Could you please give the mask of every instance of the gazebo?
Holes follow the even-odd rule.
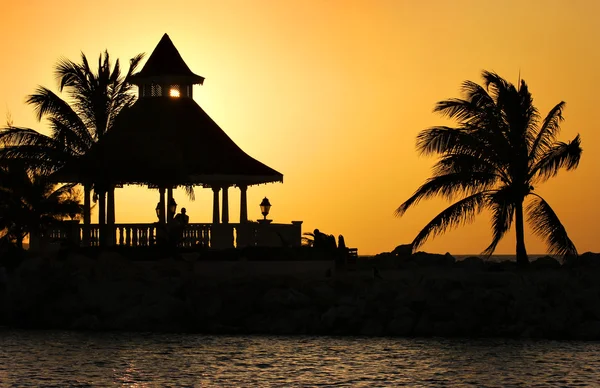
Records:
[[[133,75],[129,81],[139,87],[138,99],[132,107],[123,110],[116,119],[112,128],[76,163],[64,167],[55,174],[56,181],[84,183],[88,187],[93,184],[100,196],[98,226],[91,225],[88,205],[80,235],[84,244],[98,244],[148,245],[154,242],[158,228],[172,222],[176,205],[173,198],[173,189],[181,186],[210,188],[213,192],[213,211],[212,224],[190,224],[186,230],[188,241],[201,242],[215,248],[233,246],[233,226],[237,232],[237,245],[256,245],[258,229],[270,227],[277,236],[291,245],[300,245],[300,221],[289,224],[249,223],[247,213],[247,188],[253,185],[283,181],[282,174],[248,155],[229,138],[226,134],[193,99],[193,85],[203,84],[204,78],[193,73],[184,61],[168,35],[164,34],[141,71]],[[150,225],[134,224],[130,227],[115,223],[114,189],[127,184],[141,184],[158,190],[157,223]],[[240,207],[239,224],[231,225],[229,221],[229,190],[232,186],[238,188],[240,193]],[[84,200],[89,204],[89,189]],[[275,244],[272,237],[270,244]]]

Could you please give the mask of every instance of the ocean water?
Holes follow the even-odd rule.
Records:
[[[600,379],[600,343],[483,339],[479,340],[451,339],[408,339],[384,338],[236,336],[206,336],[185,334],[92,333],[44,331],[0,331],[0,387],[295,387],[467,387],[537,387],[560,386],[598,386]]]
[[[485,261],[492,262],[516,261],[516,254],[497,254],[487,257],[481,254],[476,253],[474,254],[452,254],[453,257],[458,261],[464,260],[465,258],[472,257],[478,257]],[[547,254],[528,254],[529,261],[533,261],[541,257],[550,256]],[[360,255],[361,258],[369,259],[374,258],[374,255]]]

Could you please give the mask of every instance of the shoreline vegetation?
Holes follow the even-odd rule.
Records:
[[[366,259],[360,258],[352,269],[328,253],[306,248],[297,250],[283,249],[235,250],[219,253],[219,258],[196,252],[181,252],[177,259],[171,256],[158,254],[151,260],[132,259],[131,252],[112,250],[67,250],[44,256],[26,256],[20,264],[6,271],[5,282],[0,288],[0,326],[25,329],[109,330],[128,331],[181,332],[209,334],[343,335],[417,337],[489,337],[600,340],[600,254],[587,252],[565,265],[548,256],[534,260],[528,268],[521,268],[514,262],[487,262],[475,257],[457,261],[453,256],[418,252],[406,257],[385,253]]]

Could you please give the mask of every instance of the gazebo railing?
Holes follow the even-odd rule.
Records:
[[[114,224],[114,244],[110,245],[134,247],[147,246],[155,245],[160,239],[160,233],[158,224],[126,224]],[[210,244],[210,230],[211,224],[188,224],[181,232],[178,244],[183,247],[192,247],[201,244],[208,247]],[[100,246],[100,225],[94,224],[89,226],[90,233],[89,246]],[[81,241],[85,241],[84,234],[85,227],[80,225],[79,235]]]
[[[253,222],[220,224],[204,223],[191,223],[181,230],[177,232],[170,230],[168,225],[135,223],[117,223],[111,231],[108,225],[104,225],[105,234],[102,241],[101,225],[93,224],[86,226],[75,221],[66,221],[50,229],[47,234],[51,241],[68,241],[74,244],[86,246],[99,246],[103,244],[107,246],[117,246],[138,247],[151,246],[160,242],[162,238],[173,237],[172,233],[180,233],[176,236],[179,247],[201,247],[219,249],[252,246],[299,246],[301,242],[301,221],[295,221],[290,224],[262,223]]]

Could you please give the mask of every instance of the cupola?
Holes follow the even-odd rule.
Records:
[[[172,98],[193,98],[193,85],[198,84],[203,84],[204,78],[193,73],[182,58],[180,54],[167,34],[165,33],[147,61],[145,65],[141,71],[131,76],[130,82],[139,87],[139,98],[169,97]]]

